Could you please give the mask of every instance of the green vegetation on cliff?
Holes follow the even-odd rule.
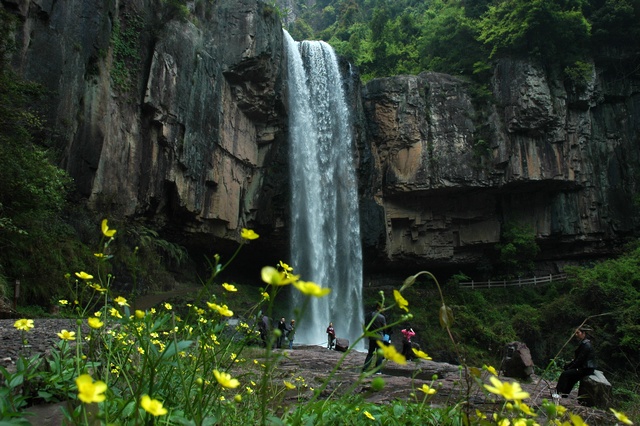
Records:
[[[572,78],[571,70],[579,63],[613,50],[619,55],[639,56],[636,48],[640,40],[640,2],[636,0],[568,0],[558,1],[536,0],[486,0],[480,1],[458,0],[449,1],[439,0],[418,1],[412,0],[325,0],[316,2],[314,6],[305,6],[302,1],[297,1],[300,12],[287,28],[295,39],[319,38],[329,42],[342,55],[359,67],[365,81],[373,78],[431,70],[457,75],[482,75],[491,60],[504,56],[519,56],[536,59],[547,65],[553,65],[567,70],[567,76]]]

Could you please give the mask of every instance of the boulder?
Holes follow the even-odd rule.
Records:
[[[613,399],[612,392],[612,386],[601,371],[595,370],[593,374],[582,379],[579,386],[578,393],[578,400],[582,406],[597,407],[602,409],[606,409],[610,407]]]
[[[534,364],[532,360],[530,351],[526,344],[519,342],[511,342],[505,346],[504,356],[502,362],[502,369],[504,376],[509,377],[523,379],[529,379],[534,370]]]

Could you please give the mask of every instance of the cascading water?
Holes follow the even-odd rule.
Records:
[[[306,299],[296,291],[292,292],[292,311],[304,309],[296,333],[296,343],[326,344],[326,327],[333,321],[337,337],[348,338],[352,344],[362,332],[363,313],[362,300],[362,255],[359,224],[357,182],[354,167],[354,148],[351,123],[336,57],[331,46],[321,41],[296,42],[284,31],[288,64],[290,169],[292,190],[291,259],[295,274],[300,274],[300,279],[333,289],[327,297]]]

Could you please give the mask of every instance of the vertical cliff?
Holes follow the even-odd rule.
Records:
[[[94,210],[121,217],[142,218],[184,245],[195,246],[237,242],[241,226],[254,227],[266,237],[251,245],[255,253],[287,259],[289,194],[286,97],[281,18],[273,7],[256,0],[187,1],[188,11],[159,0],[104,1],[92,0],[2,0],[2,6],[20,16],[13,65],[25,78],[42,83],[50,92],[45,111],[65,153],[64,166],[76,181],[78,192]],[[531,62],[505,59],[495,64],[489,92],[480,97],[469,82],[447,75],[434,73],[378,79],[361,87],[356,70],[346,63],[341,63],[356,124],[362,238],[367,266],[422,268],[447,267],[463,270],[491,260],[505,224],[512,222],[532,226],[550,270],[561,268],[563,263],[586,256],[610,255],[628,238],[638,234],[637,194],[640,153],[640,82],[634,69],[624,70],[624,57],[607,62],[595,61],[587,84],[578,86]]]
[[[639,182],[640,136],[640,81],[610,74],[610,69],[593,66],[591,80],[582,88],[561,80],[550,71],[529,62],[514,60],[503,60],[496,64],[489,97],[483,100],[473,96],[470,84],[454,77],[433,73],[376,80],[369,83],[363,90],[363,104],[378,174],[371,192],[373,210],[382,211],[383,220],[368,226],[377,230],[378,244],[369,249],[385,264],[473,267],[492,258],[505,223],[513,222],[532,227],[543,252],[540,261],[551,261],[550,269],[560,268],[565,261],[592,255],[608,255],[619,249],[626,238],[638,233],[636,196]]]
[[[115,1],[71,0],[62,2],[42,0],[8,0],[2,4],[19,15],[22,24],[16,36],[19,48],[14,56],[13,65],[25,78],[42,83],[50,92],[47,107],[49,123],[56,129],[65,152],[64,166],[75,180],[80,196],[87,198],[90,208],[120,217],[145,217],[156,226],[184,236],[189,243],[238,240],[240,227],[258,224],[280,227],[287,203],[271,199],[282,195],[273,191],[288,182],[278,169],[274,154],[283,149],[285,112],[282,100],[282,33],[277,13],[266,4],[252,0],[189,3],[189,11],[152,0]]]

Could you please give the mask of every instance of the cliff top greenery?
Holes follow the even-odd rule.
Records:
[[[317,0],[313,6],[306,6],[307,1],[297,0],[292,22],[287,22],[287,29],[295,39],[321,39],[331,44],[337,52],[359,67],[364,81],[374,78],[405,74],[417,74],[426,70],[482,78],[483,73],[490,69],[491,61],[505,56],[535,59],[546,65],[559,66],[568,78],[580,81],[585,61],[604,59],[604,55],[633,56],[638,60],[640,40],[640,0],[634,0],[399,0]]]

